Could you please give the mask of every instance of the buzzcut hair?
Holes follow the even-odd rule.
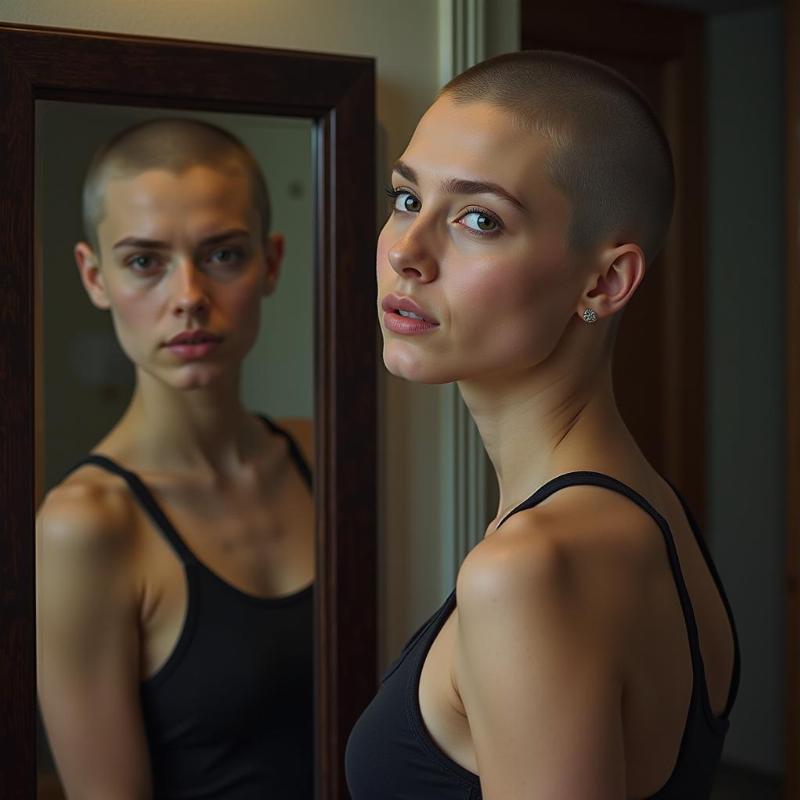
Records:
[[[249,149],[235,136],[222,128],[204,121],[185,118],[156,118],[139,123],[124,129],[99,148],[90,162],[83,185],[82,204],[84,232],[93,249],[98,247],[97,229],[105,214],[105,189],[109,179],[132,177],[148,169],[162,168],[178,174],[199,164],[223,168],[237,162],[242,166],[249,179],[254,207],[260,220],[262,238],[266,238],[271,226],[271,211],[267,186],[259,165]]]
[[[568,242],[575,251],[586,251],[607,238],[640,245],[648,262],[658,254],[664,243],[672,214],[675,190],[673,161],[667,138],[656,115],[640,91],[624,77],[600,63],[572,54],[542,49],[505,54],[481,62],[452,79],[438,94],[459,103],[485,102],[508,111],[519,126],[548,138],[554,145],[546,166],[552,182],[565,193],[573,208]]]

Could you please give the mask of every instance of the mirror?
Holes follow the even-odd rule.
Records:
[[[312,121],[305,119],[137,108],[43,100],[36,103],[36,179],[38,278],[42,288],[40,369],[42,394],[35,426],[37,437],[37,507],[45,493],[61,482],[68,470],[99,443],[118,422],[130,404],[135,382],[133,364],[120,348],[109,314],[92,307],[81,284],[72,253],[75,243],[85,238],[81,217],[81,187],[93,154],[116,134],[138,123],[165,118],[198,119],[234,134],[254,156],[268,185],[272,230],[281,234],[286,244],[276,291],[262,301],[259,334],[243,365],[241,391],[244,408],[267,416],[292,436],[313,476],[314,381],[313,336],[314,190]],[[303,639],[285,635],[282,650],[306,654],[309,662],[293,684],[300,705],[310,709],[313,690],[310,655],[312,650],[311,597],[298,589],[279,606],[263,608],[263,624],[268,626],[274,617],[308,620]],[[286,751],[277,767],[301,797],[312,797],[313,740],[288,742],[290,726],[283,724]],[[61,800],[64,794],[44,732],[39,728],[38,800]],[[313,517],[313,494],[308,493],[307,508],[291,508],[293,520]],[[169,655],[163,665],[141,684],[152,684],[174,659]],[[310,722],[297,726],[298,739],[310,731]],[[186,664],[181,677],[175,669],[171,681],[187,680]],[[202,625],[202,615],[196,616],[198,630]],[[40,565],[47,554],[39,550]],[[173,651],[186,636],[182,633]]]
[[[15,691],[0,694],[0,781],[9,796],[36,797],[36,727],[33,516],[42,493],[113,424],[131,389],[131,370],[109,336],[108,318],[90,306],[70,257],[76,208],[67,188],[96,142],[135,119],[160,115],[200,117],[229,128],[254,149],[268,149],[263,168],[273,196],[274,228],[287,236],[287,259],[278,293],[263,302],[261,335],[244,372],[245,405],[285,424],[313,458],[315,539],[313,610],[314,781],[316,798],[345,798],[343,767],[346,733],[374,692],[376,633],[375,570],[375,393],[376,331],[372,282],[374,214],[374,63],[368,59],[1,25],[0,97],[4,97],[4,125],[0,132],[0,186],[7,201],[0,204],[0,232],[8,256],[3,278],[0,337],[0,510],[10,535],[0,538],[0,679]],[[293,378],[277,386],[260,380],[273,371]],[[62,180],[63,198],[51,196]],[[64,322],[60,310],[77,313]],[[280,141],[281,158],[271,153]]]
[[[299,432],[307,453],[313,444],[314,388],[313,329],[314,197],[313,125],[309,119],[181,111],[39,100],[36,105],[36,196],[40,281],[42,288],[42,361],[43,415],[36,425],[42,455],[37,465],[37,478],[45,492],[59,480],[69,466],[97,442],[120,417],[129,401],[134,372],[114,337],[109,315],[94,309],[81,286],[72,251],[75,243],[84,238],[81,217],[81,187],[92,155],[104,143],[130,125],[165,116],[206,121],[236,135],[254,155],[269,186],[273,230],[284,234],[286,248],[277,291],[263,302],[259,336],[244,365],[242,390],[247,408],[261,409]],[[279,374],[282,380],[266,380]],[[78,407],[80,425],[75,425]]]

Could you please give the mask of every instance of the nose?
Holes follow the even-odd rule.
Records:
[[[175,282],[173,306],[173,311],[176,316],[196,316],[201,315],[209,309],[209,299],[202,275],[191,261],[187,259],[180,261],[175,272]]]
[[[402,235],[388,250],[388,260],[395,272],[402,277],[424,283],[434,280],[438,274],[438,262],[428,240],[429,235],[417,219],[404,230]]]

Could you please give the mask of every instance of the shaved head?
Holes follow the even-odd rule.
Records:
[[[222,170],[242,170],[248,176],[253,198],[253,204],[261,222],[261,234],[264,239],[269,232],[271,220],[268,191],[260,167],[251,153],[239,139],[223,129],[205,122],[188,119],[160,118],[137,124],[122,131],[105,144],[95,155],[88,169],[83,188],[83,219],[86,238],[95,250],[98,246],[97,229],[105,214],[105,190],[109,180],[132,177],[148,169],[163,169],[178,174],[198,165],[210,166]]]
[[[485,102],[507,110],[518,125],[548,139],[553,147],[546,166],[551,180],[573,203],[569,242],[575,251],[584,251],[610,239],[612,244],[631,242],[639,245],[650,262],[663,246],[672,213],[674,194],[674,175],[670,148],[659,121],[638,89],[616,72],[596,62],[570,54],[551,51],[521,51],[489,59],[456,76],[439,93],[457,103]]]

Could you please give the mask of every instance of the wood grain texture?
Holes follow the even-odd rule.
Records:
[[[347,733],[374,693],[376,676],[376,375],[374,287],[374,63],[372,59],[19,26],[0,26],[0,236],[5,260],[0,275],[0,517],[4,524],[0,548],[0,779],[3,797],[25,800],[36,795],[34,578],[34,335],[35,331],[34,208],[34,110],[37,99],[306,117],[316,121],[317,239],[315,274],[316,501],[319,557],[315,618],[316,638],[317,798],[335,800],[347,797],[342,766]]]

